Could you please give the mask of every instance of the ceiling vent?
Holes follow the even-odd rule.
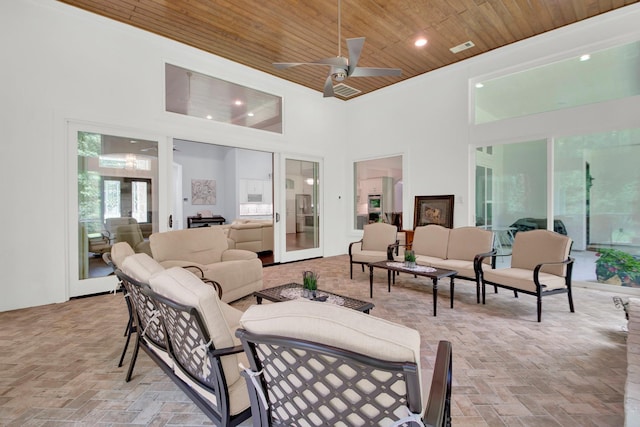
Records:
[[[352,87],[349,86],[343,83],[339,83],[333,87],[334,93],[336,95],[338,95],[345,98],[348,98],[358,94],[362,92],[361,91]]]
[[[450,51],[453,53],[458,53],[465,50],[475,46],[475,45],[472,41],[468,41],[466,42],[461,44],[457,46],[450,48]]]

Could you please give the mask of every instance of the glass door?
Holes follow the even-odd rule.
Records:
[[[305,159],[289,157],[285,155],[281,163],[284,179],[281,183],[281,190],[284,200],[280,205],[284,214],[280,221],[280,261],[286,262],[323,256],[321,243],[320,222],[321,215],[320,184],[321,180],[320,173],[321,163],[316,159]]]
[[[74,297],[113,290],[116,284],[111,268],[103,261],[103,254],[110,251],[112,245],[118,242],[127,242],[137,252],[150,253],[148,238],[151,233],[158,230],[159,194],[158,142],[129,135],[117,135],[116,132],[93,129],[88,126],[69,125],[70,166],[68,174],[70,199],[69,226],[70,235],[69,256],[69,296]]]

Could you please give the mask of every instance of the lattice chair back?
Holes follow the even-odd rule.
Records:
[[[421,385],[419,359],[420,340],[417,331],[348,309],[323,303],[294,301],[283,303],[250,307],[241,320],[241,327],[236,333],[242,342],[252,367],[243,373],[249,385],[254,425],[267,426],[293,425],[302,427],[334,425],[347,426],[395,426],[448,425],[450,419],[449,410],[451,373],[450,368],[450,346],[447,342],[448,354],[439,358],[444,373],[434,374],[441,385],[432,385],[431,394],[435,394],[433,409],[429,410],[432,399],[430,395],[428,408],[423,413],[423,393]],[[303,335],[314,336],[309,341]],[[441,362],[448,359],[448,367]],[[371,347],[367,352],[362,345]]]
[[[165,336],[160,317],[160,312],[151,299],[143,293],[143,289],[148,288],[148,284],[140,282],[130,277],[118,269],[115,273],[122,283],[133,306],[134,320],[139,337],[163,351],[167,351]]]
[[[217,425],[228,426],[237,425],[252,415],[245,382],[239,375],[235,354],[244,352],[241,345],[223,348],[216,348],[205,319],[196,307],[179,303],[155,292],[150,288],[146,288],[143,292],[154,301],[155,305],[159,308],[167,337],[169,352],[175,364],[175,374],[184,385],[183,390],[189,394],[192,399]],[[238,377],[234,383],[229,384],[222,361],[232,357]],[[195,280],[201,287],[209,287],[193,276]],[[214,289],[209,286],[211,294],[217,295]]]

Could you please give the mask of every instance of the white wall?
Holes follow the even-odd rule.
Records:
[[[171,152],[171,144],[174,138],[271,151],[312,154],[322,158],[339,140],[337,133],[344,103],[334,99],[325,100],[319,93],[205,53],[52,0],[26,0],[0,2],[0,49],[3,53],[3,62],[0,72],[1,87],[0,126],[3,136],[0,146],[0,175],[3,203],[0,218],[5,226],[1,246],[0,266],[3,272],[0,288],[0,311],[63,301],[67,299],[69,282],[76,273],[68,268],[67,253],[74,242],[69,241],[68,217],[76,211],[67,200],[74,188],[74,182],[67,182],[67,169],[72,166],[67,139],[67,121],[96,124],[126,133],[150,136],[159,141],[161,151]],[[164,61],[168,62],[284,97],[284,117],[286,132],[282,135],[171,114],[163,111]],[[342,172],[327,178],[332,187],[340,187],[345,178]],[[340,241],[342,232],[327,229],[327,241]],[[340,215],[337,209],[328,209],[329,221],[340,222]]]
[[[92,123],[156,138],[167,153],[174,138],[283,153],[323,157],[323,232],[326,256],[343,253],[354,236],[352,229],[353,195],[352,161],[404,153],[404,225],[411,226],[414,195],[456,194],[455,226],[471,224],[470,199],[472,186],[473,145],[531,139],[545,130],[562,133],[635,123],[639,127],[640,100],[636,98],[475,127],[468,124],[468,79],[522,66],[539,59],[578,51],[584,46],[639,36],[640,5],[627,6],[622,10],[510,46],[346,102],[322,98],[321,94],[165,39],[51,0],[27,0],[0,2],[0,50],[4,56],[0,74],[0,126],[3,136],[0,146],[0,183],[3,201],[0,218],[4,226],[0,258],[2,271],[0,311],[64,301],[72,272],[68,271],[67,253],[70,247],[67,217],[74,212],[67,199],[75,184],[66,180],[69,163],[66,121]],[[280,135],[163,112],[163,65],[165,61],[284,97],[284,135]]]

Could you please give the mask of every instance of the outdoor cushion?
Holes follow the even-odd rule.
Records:
[[[374,223],[364,226],[362,249],[364,251],[370,250],[371,251],[382,251],[386,252],[388,246],[395,243],[397,238],[397,227],[384,223]]]
[[[536,230],[533,232],[521,232],[517,234],[513,244],[511,267],[532,270],[539,264],[553,262],[560,262],[568,259],[571,247],[572,240],[566,236],[547,230]],[[542,267],[541,271],[558,276],[566,277],[566,265],[547,265]]]
[[[121,270],[127,275],[141,283],[148,284],[151,277],[155,274],[164,270],[164,268],[155,260],[145,253],[139,253],[128,256],[122,263]]]
[[[113,262],[117,268],[121,267],[124,260],[127,257],[136,253],[131,246],[126,242],[118,242],[113,245],[110,250],[112,263]]]
[[[447,250],[449,239],[449,235],[450,229],[444,227],[439,225],[430,224],[430,225],[415,227],[412,246],[412,250],[417,254],[443,259],[447,259]]]

